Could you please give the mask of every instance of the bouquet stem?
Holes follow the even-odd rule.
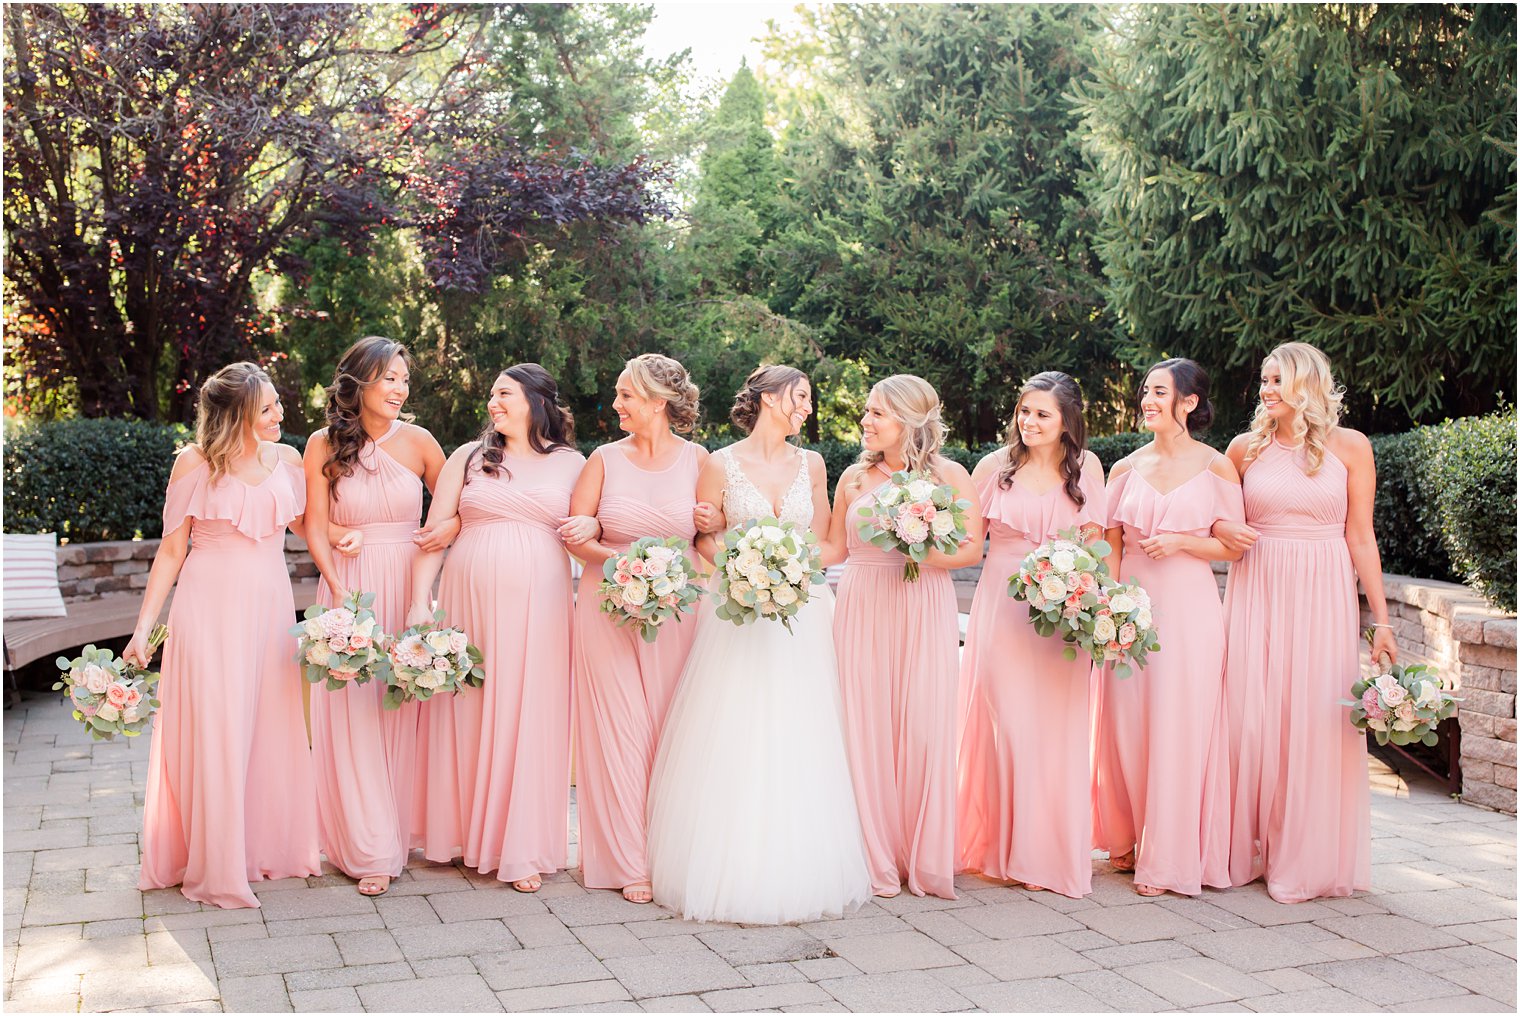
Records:
[[[903,577],[904,581],[909,582],[915,582],[919,580],[920,574],[920,568],[919,563],[910,559],[904,564]]]

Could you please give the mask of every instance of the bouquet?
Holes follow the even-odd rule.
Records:
[[[718,617],[740,625],[751,623],[758,617],[774,618],[792,632],[790,621],[809,597],[811,586],[825,581],[816,535],[789,522],[783,523],[771,516],[742,524],[724,533],[724,548],[716,555]]]
[[[1351,688],[1352,700],[1343,700],[1341,704],[1351,707],[1350,719],[1353,726],[1360,730],[1372,730],[1378,744],[1402,746],[1417,743],[1432,747],[1439,742],[1435,729],[1439,723],[1455,714],[1459,700],[1454,694],[1461,688],[1457,677],[1443,678],[1424,663],[1407,666],[1392,665],[1385,672],[1357,680]]]
[[[444,625],[445,613],[440,609],[434,613],[434,621],[410,627],[388,643],[390,664],[383,706],[387,709],[398,709],[407,701],[425,701],[438,692],[458,693],[468,687],[479,687],[484,683],[483,655],[460,629]]]
[[[952,554],[967,534],[966,515],[971,506],[970,500],[956,497],[955,488],[948,484],[936,485],[920,473],[900,471],[892,474],[889,483],[874,496],[870,504],[860,509],[859,514],[868,518],[858,526],[861,537],[867,542],[883,550],[896,550],[908,558],[902,575],[905,581],[918,581],[921,563],[932,549]]]
[[[1065,652],[1068,659],[1075,659],[1079,648],[1098,663],[1114,663],[1116,677],[1129,678],[1133,667],[1144,667],[1148,653],[1160,649],[1148,593],[1133,580],[1121,584],[1112,578],[1103,559],[1112,550],[1104,539],[1085,543],[1076,529],[1068,529],[1042,544],[1024,559],[1017,574],[1009,578],[1009,595],[1029,604],[1030,621],[1041,636],[1059,635],[1068,645]]]
[[[662,625],[671,618],[679,622],[683,614],[691,611],[700,594],[691,562],[685,555],[687,542],[677,537],[664,538],[646,537],[635,541],[625,553],[611,557],[603,565],[604,580],[599,587],[601,611],[615,618],[620,626],[634,626],[645,642],[654,642]]]
[[[84,646],[81,656],[71,660],[60,656],[55,662],[64,675],[51,687],[63,691],[73,706],[73,718],[83,723],[94,740],[113,740],[118,733],[131,738],[140,735],[161,703],[153,695],[160,674],[129,664],[106,649],[98,648],[92,644]],[[161,624],[153,629],[148,641],[148,651],[150,655],[158,649],[168,635],[168,629]]]
[[[339,690],[350,684],[364,684],[376,677],[387,678],[390,670],[389,659],[379,644],[386,638],[371,609],[374,593],[353,592],[339,606],[330,608],[314,604],[305,610],[302,622],[290,630],[299,640],[298,660],[307,681],[313,684],[325,683],[329,691]]]

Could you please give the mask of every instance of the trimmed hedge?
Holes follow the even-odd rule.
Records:
[[[1436,519],[1447,554],[1457,575],[1502,610],[1516,610],[1516,499],[1517,459],[1516,414],[1513,408],[1506,413],[1454,421],[1440,426],[1441,436],[1435,455],[1423,464],[1426,497],[1433,496]]]
[[[1436,455],[1442,434],[1441,427],[1425,427],[1403,433],[1371,437],[1377,473],[1377,486],[1374,504],[1374,525],[1384,571],[1450,581],[1458,581],[1444,545],[1434,499],[1426,486],[1425,468]]]
[[[137,420],[96,418],[8,426],[3,459],[5,532],[55,532],[74,543],[160,536],[165,491],[177,449],[191,439],[190,431],[180,424],[159,424]]]

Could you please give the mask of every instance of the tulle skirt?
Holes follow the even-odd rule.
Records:
[[[791,634],[778,622],[763,619],[742,627],[716,618],[707,602],[668,717],[655,761],[649,809],[649,852],[655,900],[689,919],[757,924],[793,923],[849,913],[872,895],[860,824],[846,756],[832,631],[833,597],[825,588],[793,618]]]

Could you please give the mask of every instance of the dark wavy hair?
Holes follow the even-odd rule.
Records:
[[[747,435],[752,430],[758,419],[763,394],[788,390],[800,381],[807,381],[807,375],[799,369],[784,365],[768,365],[755,368],[737,393],[730,414],[730,421]]]
[[[573,447],[573,416],[560,400],[556,380],[537,363],[521,363],[502,370],[497,377],[508,376],[520,385],[530,406],[532,423],[528,436],[529,447],[540,454]],[[489,477],[504,473],[510,480],[512,472],[502,463],[506,439],[488,423],[480,435],[479,443],[466,461],[465,482],[469,482],[471,465],[478,455],[481,460],[480,471]]]
[[[1214,409],[1209,396],[1211,381],[1208,372],[1196,362],[1187,358],[1169,358],[1156,363],[1145,372],[1144,379],[1159,370],[1166,370],[1172,375],[1174,400],[1179,401],[1189,396],[1198,396],[1198,405],[1185,417],[1184,426],[1190,435],[1207,429],[1213,421]],[[1137,394],[1136,407],[1138,413],[1142,397]]]
[[[1086,502],[1080,484],[1086,440],[1083,395],[1076,381],[1061,371],[1046,371],[1031,377],[1023,386],[1005,437],[1005,445],[1008,449],[1008,461],[998,475],[998,484],[1003,489],[1010,488],[1015,473],[1030,456],[1018,426],[1018,407],[1029,393],[1037,391],[1048,392],[1055,398],[1061,415],[1062,429],[1060,440],[1063,451],[1061,469],[1065,493],[1079,508]]]
[[[332,499],[339,500],[338,487],[340,479],[353,474],[359,463],[360,452],[368,439],[361,422],[361,402],[363,392],[383,376],[392,359],[399,355],[410,369],[412,359],[403,344],[381,336],[366,336],[353,343],[343,354],[338,363],[332,384],[326,389],[327,399],[324,414],[327,426],[327,458],[322,467],[323,475],[327,478]],[[402,413],[401,419],[411,421],[411,414]]]

